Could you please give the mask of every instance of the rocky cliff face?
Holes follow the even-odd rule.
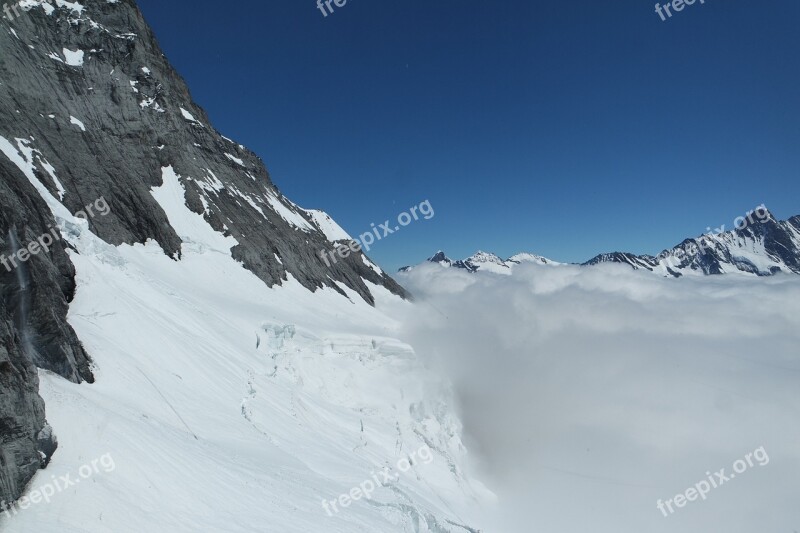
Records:
[[[38,255],[23,263],[12,259],[24,243],[34,242],[49,230],[49,212],[30,183],[6,157],[0,156],[0,251],[4,263],[0,268],[0,442],[0,501],[11,501],[17,498],[38,469],[45,466],[55,448],[55,441],[46,425],[44,405],[38,394],[37,366],[57,373],[73,381],[93,381],[88,357],[66,319],[68,303],[74,293],[73,270],[62,241],[54,242],[48,254]]]
[[[60,225],[44,198],[52,195],[72,214],[83,212],[93,233],[114,246],[155,240],[168,255],[179,260],[182,242],[150,191],[161,184],[165,168],[173,167],[186,191],[185,203],[215,228],[238,241],[231,253],[270,287],[293,277],[311,291],[327,286],[345,295],[348,288],[372,304],[373,298],[365,280],[403,296],[405,291],[359,252],[328,266],[319,253],[332,250],[338,241],[326,235],[323,213],[303,210],[283,196],[271,180],[261,159],[244,147],[218,134],[203,110],[193,102],[186,84],[169,64],[133,0],[84,0],[80,2],[26,0],[17,5],[11,16],[0,21],[0,252],[6,259],[48,233],[64,235],[70,228]],[[65,318],[74,290],[74,272],[63,240],[55,238],[53,244],[8,268],[0,266],[3,302],[0,312],[0,477],[0,499],[14,500],[54,446],[46,428],[42,403],[37,394],[37,366],[76,382],[93,380],[89,358]]]
[[[13,322],[4,310],[4,316],[0,316],[0,387],[0,501],[9,501],[17,498],[26,484],[47,459],[43,459],[39,452],[42,448],[37,441],[37,437],[44,436],[45,420],[44,405],[38,395],[38,379],[35,368],[26,358],[15,341]]]

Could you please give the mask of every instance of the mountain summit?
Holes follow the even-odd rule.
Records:
[[[617,252],[598,255],[584,264],[617,263],[626,264],[635,269],[645,269],[664,276],[680,277],[686,275],[712,275],[738,273],[767,276],[782,272],[800,274],[800,215],[779,222],[765,206],[760,206],[743,217],[738,218],[734,229],[727,231],[721,228],[714,232],[687,239],[674,247],[663,251],[658,256],[640,255]]]
[[[466,259],[453,261],[444,252],[440,251],[435,254],[426,260],[427,263],[434,263],[444,267],[451,267],[465,270],[471,273],[482,271],[505,274],[509,274],[513,266],[523,263],[529,263],[553,265],[557,265],[558,263],[538,255],[527,253],[523,253],[517,254],[505,260],[495,254],[483,251],[479,251]],[[399,272],[407,272],[413,269],[413,266],[406,266],[399,269]]]

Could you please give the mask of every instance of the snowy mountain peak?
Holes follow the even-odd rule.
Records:
[[[441,250],[426,260],[426,262],[438,264],[444,267],[451,267],[465,270],[471,273],[479,271],[486,271],[504,274],[509,274],[514,266],[523,263],[530,263],[552,265],[560,264],[541,256],[528,253],[519,253],[506,260],[495,254],[479,250],[474,254],[466,259],[454,261],[449,258]],[[407,272],[413,269],[415,266],[406,266],[399,269],[399,272]]]
[[[492,263],[503,266],[506,266],[504,261],[497,255],[480,250],[466,260],[474,264]]]
[[[782,272],[800,274],[800,215],[784,221],[778,221],[766,206],[762,205],[735,219],[730,230],[723,225],[698,237],[686,239],[677,246],[663,251],[657,256],[616,252],[601,254],[584,264],[593,265],[604,263],[625,263],[635,269],[645,269],[664,276],[680,277],[687,275],[712,275],[734,273],[768,276]]]
[[[431,257],[426,260],[434,263],[440,263],[451,264],[452,262],[445,254],[444,252],[440,250],[435,254]]]
[[[509,263],[519,264],[524,263],[547,264],[550,265],[558,263],[542,256],[530,253],[519,253],[509,258],[506,262]]]

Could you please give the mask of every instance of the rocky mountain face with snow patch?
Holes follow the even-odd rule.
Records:
[[[63,241],[55,241],[47,254],[37,256],[24,263],[18,261],[15,269],[10,259],[23,243],[34,242],[48,231],[53,222],[49,210],[42,205],[37,192],[9,159],[0,154],[0,243],[4,265],[0,267],[0,292],[2,299],[0,310],[0,445],[0,501],[11,501],[17,498],[38,469],[46,465],[55,448],[55,442],[46,425],[44,405],[38,394],[37,367],[51,371],[73,381],[93,381],[89,358],[66,319],[68,304],[75,290],[74,269],[68,257]]]
[[[675,247],[663,251],[658,256],[640,255],[619,252],[599,255],[584,264],[593,265],[604,263],[617,263],[629,265],[634,269],[645,269],[664,276],[681,277],[687,275],[713,275],[735,273],[768,276],[783,272],[800,274],[800,215],[779,222],[765,207],[753,211],[748,219],[732,230],[706,234],[696,238],[687,239]]]
[[[179,260],[184,237],[173,227],[152,193],[170,175],[176,176],[184,191],[186,205],[216,229],[235,241],[232,256],[272,288],[293,279],[312,291],[327,287],[344,295],[351,290],[371,304],[374,300],[365,280],[404,297],[404,290],[359,252],[328,266],[319,255],[349,238],[322,212],[302,209],[281,194],[258,156],[215,130],[203,109],[194,103],[185,83],[167,61],[134,0],[91,0],[49,3],[32,0],[19,4],[20,16],[0,21],[0,216],[0,252],[10,258],[15,252],[15,241],[24,248],[56,227],[63,237],[73,230],[67,214],[59,218],[44,199],[52,196],[73,215],[102,199],[110,210],[87,215],[90,231],[112,246],[155,241],[167,255]],[[40,250],[19,266],[0,270],[3,305],[0,311],[0,500],[15,500],[35,471],[45,464],[56,442],[48,436],[42,403],[37,393],[36,367],[54,372],[74,382],[93,381],[90,359],[65,317],[75,291],[74,271],[65,241],[58,238],[47,250]]]

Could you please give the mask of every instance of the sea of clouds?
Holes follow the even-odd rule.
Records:
[[[487,531],[543,533],[775,532],[798,533],[800,524],[800,276],[752,277],[739,275],[670,279],[612,264],[593,267],[519,265],[512,276],[472,274],[431,264],[418,267],[398,278],[418,298],[413,312],[404,317],[406,338],[453,382],[466,440],[480,477],[498,496],[498,503],[487,515]],[[666,518],[656,507],[656,501],[671,498],[725,467],[762,446],[770,456],[769,465],[754,467]]]

